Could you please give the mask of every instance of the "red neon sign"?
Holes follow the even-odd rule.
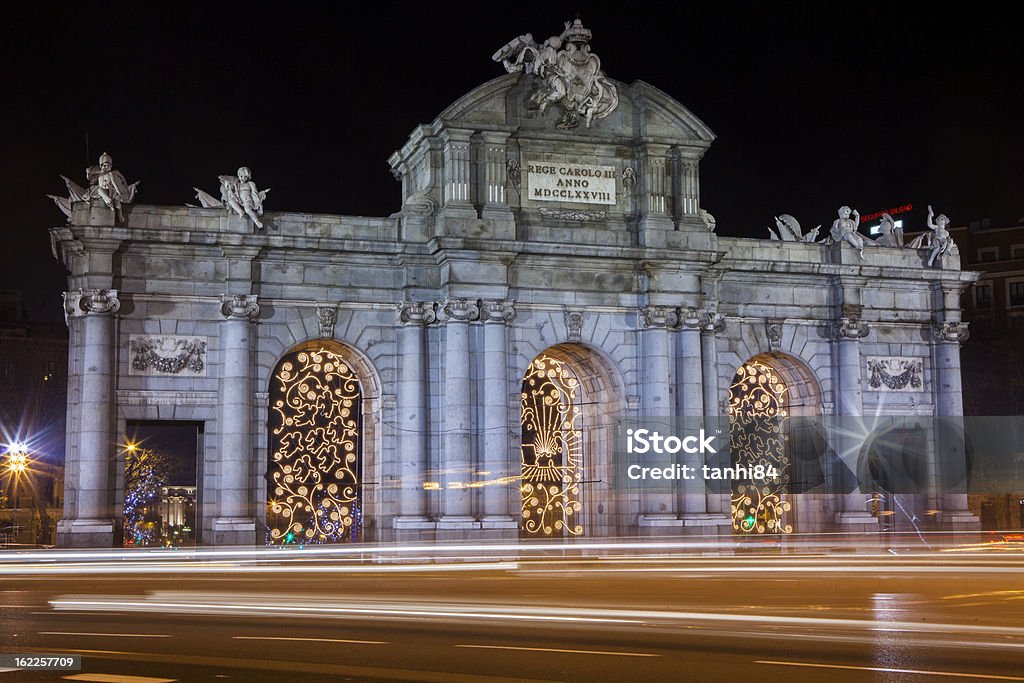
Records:
[[[914,208],[912,204],[910,204],[900,206],[891,208],[866,215],[861,216],[861,221],[869,221],[881,217],[883,213],[887,213],[892,216],[910,211]]]

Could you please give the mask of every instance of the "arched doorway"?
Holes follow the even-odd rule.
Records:
[[[560,344],[548,348],[530,362],[523,376],[520,405],[521,441],[520,483],[521,501],[520,536],[524,538],[562,538],[609,533],[619,523],[615,513],[616,503],[610,497],[610,455],[613,442],[615,420],[621,416],[623,391],[616,372],[608,359],[593,349],[580,344]]]
[[[363,527],[363,390],[347,348],[335,342],[320,340],[297,347],[283,357],[276,367],[271,380],[268,417],[267,532],[266,542],[270,544],[355,542],[361,539]]]
[[[795,474],[790,445],[791,431],[796,427],[790,420],[794,417],[808,417],[820,414],[820,388],[811,371],[801,362],[787,354],[767,353],[753,357],[738,368],[730,386],[728,411],[732,465],[750,471],[757,466],[773,470],[774,476],[767,479],[737,478],[733,480],[731,503],[732,528],[736,534],[787,534],[793,532],[798,518],[807,519],[817,505],[808,495],[808,509],[801,515],[794,509],[795,497],[789,493]],[[797,428],[806,429],[808,424],[800,424]]]

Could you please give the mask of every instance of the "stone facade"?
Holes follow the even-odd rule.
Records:
[[[753,357],[765,358],[793,387],[791,394],[808,413],[859,416],[884,407],[892,414],[961,415],[959,293],[973,278],[951,254],[939,268],[925,268],[928,251],[880,247],[865,250],[863,261],[852,246],[720,237],[700,204],[699,163],[715,136],[696,116],[652,85],[616,83],[618,106],[588,127],[557,129],[558,112],[530,109],[531,74],[509,74],[478,87],[414,133],[388,161],[401,186],[401,210],[387,219],[266,211],[261,231],[248,219],[217,208],[131,206],[122,225],[111,210],[97,201],[74,203],[68,225],[51,230],[54,252],[70,271],[66,305],[70,335],[66,512],[59,531],[63,545],[111,545],[117,536],[123,462],[117,447],[132,420],[191,420],[205,423],[197,511],[201,543],[240,544],[264,543],[271,387],[281,358],[297,347],[332,340],[358,378],[361,391],[361,540],[518,537],[521,517],[520,392],[530,362],[546,353],[573,366],[581,384],[585,472],[580,504],[586,534],[731,534],[729,496],[688,489],[673,494],[633,495],[612,487],[613,420],[644,415],[722,416],[736,369]],[[826,496],[800,513],[799,530],[877,529],[860,494]],[[139,371],[139,339],[157,339],[168,357],[179,339],[202,351],[202,371]],[[869,384],[868,358],[911,359],[919,369],[919,385],[895,393]],[[964,496],[942,500],[940,525],[970,524]]]

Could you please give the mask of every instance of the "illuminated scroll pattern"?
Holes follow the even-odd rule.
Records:
[[[582,507],[580,500],[580,486],[583,481],[581,411],[576,404],[579,381],[564,362],[542,355],[531,363],[523,381],[521,399],[522,451],[522,535],[531,537],[546,536],[582,535],[583,529],[579,514]]]
[[[787,523],[785,513],[791,509],[790,503],[783,498],[790,475],[789,461],[785,449],[786,440],[785,423],[788,417],[786,406],[787,386],[771,367],[758,361],[749,361],[737,370],[730,392],[729,416],[730,420],[730,448],[734,465],[750,469],[759,464],[767,468],[771,466],[780,473],[774,479],[753,481],[734,481],[731,504],[733,529],[741,533],[792,533],[792,525]]]
[[[360,498],[360,411],[361,393],[356,375],[343,358],[322,348],[315,351],[300,351],[287,355],[279,365],[271,387],[270,408],[270,456],[268,486],[268,544],[291,543],[332,543],[359,540],[361,521]]]

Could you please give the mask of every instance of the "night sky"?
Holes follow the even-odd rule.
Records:
[[[385,161],[417,124],[431,122],[452,100],[505,71],[489,57],[511,38],[530,31],[539,41],[557,33],[577,12],[594,35],[592,47],[610,78],[629,83],[640,78],[669,93],[699,117],[719,136],[702,163],[702,205],[716,216],[720,235],[763,236],[781,211],[795,215],[806,228],[831,223],[838,205],[849,204],[865,214],[912,202],[907,231],[922,228],[926,203],[951,216],[956,226],[989,216],[995,225],[1013,225],[1024,213],[1021,196],[1024,155],[1024,54],[1016,23],[986,6],[929,7],[926,12],[861,3],[780,6],[776,3],[549,3],[385,3],[168,3],[21,5],[5,9],[0,55],[4,166],[0,188],[0,249],[9,257],[0,277],[0,289],[23,289],[32,319],[59,319],[64,270],[50,255],[47,230],[65,220],[45,194],[64,194],[61,173],[84,185],[84,168],[106,150],[130,182],[141,179],[138,202],[175,205],[193,202],[193,185],[217,195],[217,176],[248,164],[259,187],[272,187],[266,209],[384,216],[399,210],[399,189]]]

